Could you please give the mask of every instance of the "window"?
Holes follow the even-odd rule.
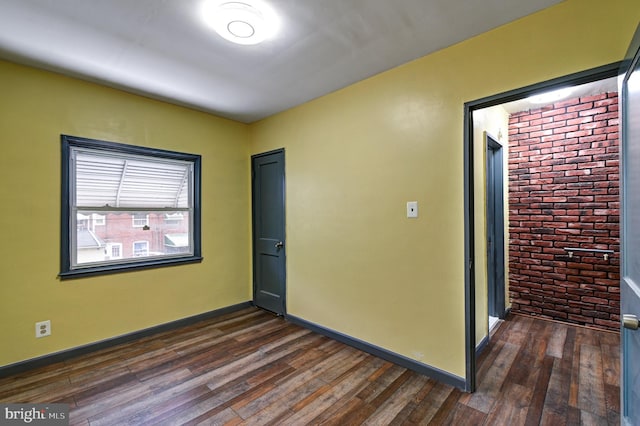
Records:
[[[201,261],[200,224],[200,155],[195,155],[62,135],[62,139],[61,278],[68,278]]]
[[[107,246],[107,250],[106,255],[111,257],[109,258],[113,259],[118,259],[122,257],[122,243],[108,243]]]
[[[164,223],[170,225],[175,225],[180,224],[183,219],[183,214],[179,212],[175,212],[173,213],[169,213],[165,214],[164,219]]]
[[[104,226],[105,224],[105,216],[103,215],[97,214],[93,214],[93,225],[96,226]]]
[[[149,226],[149,216],[148,214],[140,213],[135,213],[131,216],[133,216],[133,227],[144,227]]]
[[[149,242],[147,241],[137,241],[133,243],[133,255],[136,257],[144,256],[148,256],[149,254]]]

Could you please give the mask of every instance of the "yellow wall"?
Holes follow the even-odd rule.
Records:
[[[206,114],[50,73],[0,61],[0,197],[2,201],[0,259],[0,366],[116,336],[185,317],[250,300],[250,251],[248,126]],[[204,259],[203,263],[97,277],[62,281],[56,278],[59,271],[60,221],[60,133],[198,154],[202,154],[202,248]],[[35,339],[35,322],[48,319],[52,321],[52,336]]]
[[[637,0],[569,0],[556,6],[366,80],[253,125],[251,132],[253,154],[281,147],[286,148],[288,313],[379,346],[462,377],[465,371],[464,347],[463,122],[463,103],[516,88],[621,60],[628,46],[640,16]],[[417,220],[405,218],[405,202],[418,200],[420,216]]]

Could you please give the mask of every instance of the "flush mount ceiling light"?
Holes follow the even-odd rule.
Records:
[[[205,22],[221,36],[227,40],[238,44],[251,45],[260,43],[272,37],[278,29],[278,19],[274,12],[265,3],[252,0],[236,1],[206,0],[203,5],[203,14]]]
[[[550,104],[559,101],[568,97],[573,92],[573,88],[569,87],[570,88],[564,88],[532,96],[528,98],[529,101],[536,104]]]

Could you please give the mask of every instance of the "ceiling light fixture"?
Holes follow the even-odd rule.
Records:
[[[573,88],[569,87],[543,93],[529,97],[528,100],[533,103],[538,104],[550,104],[559,101],[568,97],[573,92]]]
[[[262,42],[272,37],[278,30],[278,19],[272,9],[264,3],[253,0],[234,1],[216,0],[206,0],[203,5],[203,14],[205,22],[221,36],[227,40],[241,45],[254,45]]]

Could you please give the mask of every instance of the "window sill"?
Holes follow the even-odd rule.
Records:
[[[59,277],[62,280],[74,279],[102,275],[121,273],[140,270],[149,269],[187,264],[198,263],[202,262],[203,257],[199,256],[190,256],[192,257],[165,259],[156,259],[125,264],[116,264],[83,268],[76,269],[60,272]]]

